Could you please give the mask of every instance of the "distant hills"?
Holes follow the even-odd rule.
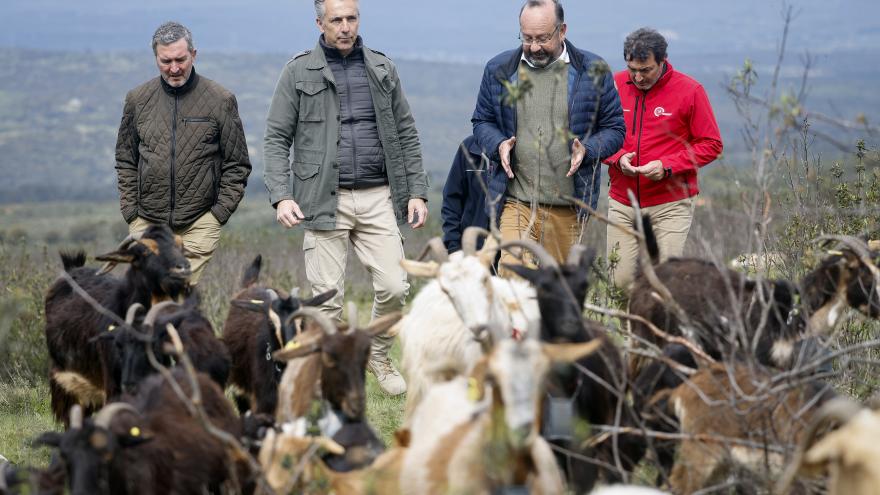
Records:
[[[114,147],[125,92],[157,73],[149,48],[136,52],[49,51],[17,48],[0,48],[0,193],[0,203],[52,200],[115,199]],[[413,108],[422,141],[426,165],[435,187],[441,187],[457,143],[470,132],[470,119],[482,73],[482,65],[470,63],[435,62],[402,58],[396,59],[406,93]],[[290,54],[221,54],[203,48],[196,63],[198,72],[226,86],[237,95],[254,167],[249,186],[251,192],[264,192],[261,178],[264,119],[278,74]],[[817,56],[810,78],[809,102],[829,114],[851,118],[863,111],[870,121],[879,118],[880,98],[874,83],[880,79],[880,67],[865,62],[878,54],[867,49],[859,52],[843,51]],[[739,130],[742,123],[723,86],[747,55],[729,53],[722,55],[670,55],[675,66],[700,80],[709,92],[725,139],[727,163],[740,163],[736,151],[742,148]],[[783,86],[793,87],[801,82],[797,56],[790,56],[783,74]],[[770,53],[758,53],[755,61],[762,84],[769,80],[774,59]],[[814,150],[836,154],[840,152],[820,145]],[[856,136],[843,135],[841,139],[854,143]]]

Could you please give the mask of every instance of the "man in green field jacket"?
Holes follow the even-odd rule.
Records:
[[[153,35],[152,45],[160,75],[133,89],[127,94],[116,145],[116,164],[121,212],[131,234],[140,233],[152,224],[166,224],[182,238],[192,270],[190,281],[194,285],[219,243],[221,226],[226,223],[241,201],[251,168],[245,136],[234,95],[217,83],[196,73],[194,66],[196,52],[189,29],[177,22],[166,22]]]
[[[374,319],[402,308],[409,286],[399,260],[403,258],[402,238],[397,224],[409,222],[414,229],[423,226],[426,219],[427,178],[422,166],[421,150],[415,124],[393,63],[383,54],[365,47],[357,33],[360,18],[357,0],[316,0],[316,23],[322,34],[315,49],[298,54],[282,70],[268,114],[264,145],[265,181],[279,223],[288,228],[301,224],[306,228],[303,247],[307,274],[314,295],[335,288],[339,293],[322,307],[332,317],[340,319],[343,299],[345,269],[349,244],[372,276],[375,293],[372,315]],[[405,383],[387,357],[391,338],[375,338],[369,366],[385,392],[394,395],[405,392]],[[293,143],[292,166],[290,152]]]

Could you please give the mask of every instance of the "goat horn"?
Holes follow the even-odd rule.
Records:
[[[168,307],[180,307],[180,304],[173,301],[164,301],[159,303],[152,306],[147,313],[144,320],[143,325],[145,327],[152,327],[161,311]]]
[[[428,248],[435,259],[439,263],[444,263],[448,261],[448,253],[446,248],[441,238],[439,237],[434,237],[428,241]]]
[[[124,249],[128,247],[133,243],[139,240],[142,234],[138,234],[136,235],[130,235],[123,239],[117,247],[116,250],[118,251]],[[102,275],[108,273],[114,269],[117,264],[116,262],[106,262],[98,271],[95,275]]]
[[[135,317],[140,310],[144,310],[144,306],[140,303],[136,302],[131,304],[126,314],[125,321],[129,326],[133,325]]]
[[[110,422],[117,413],[124,411],[129,411],[136,415],[140,415],[139,411],[130,404],[122,402],[117,402],[108,405],[101,409],[97,414],[94,420],[95,425],[109,430]]]
[[[354,332],[357,328],[358,316],[357,305],[352,301],[347,302],[348,322],[348,328],[345,333],[350,334]]]
[[[489,231],[483,228],[475,226],[470,226],[465,229],[462,235],[462,251],[467,255],[476,255],[477,251],[476,247],[478,239],[482,236],[491,237],[492,235]]]
[[[851,250],[857,255],[859,259],[876,277],[880,277],[880,271],[877,266],[873,263],[870,251],[869,251],[867,242],[852,236],[842,235],[827,235],[816,238],[816,242],[831,241],[835,241],[843,245]]]
[[[531,251],[539,261],[542,267],[549,268],[558,268],[558,264],[554,258],[547,252],[545,248],[538,243],[530,239],[516,239],[503,242],[499,248],[508,250],[512,247],[519,247]]]
[[[69,418],[70,429],[81,429],[83,422],[83,412],[82,407],[78,404],[71,407]]]
[[[316,308],[312,307],[301,307],[301,308],[289,316],[286,322],[288,324],[294,319],[298,317],[310,317],[319,325],[325,334],[330,335],[335,335],[337,332],[337,328],[333,323],[323,312]]]

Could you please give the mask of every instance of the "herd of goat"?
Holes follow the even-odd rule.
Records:
[[[473,227],[465,232],[462,251],[448,256],[438,238],[428,244],[433,260],[403,260],[407,273],[430,280],[411,302],[406,315],[392,314],[360,327],[354,305],[349,305],[347,322],[331,321],[317,309],[334,291],[307,298],[260,283],[261,256],[246,268],[220,333],[201,313],[181,241],[165,227],[153,227],[95,260],[106,262],[100,270],[85,266],[85,253],[62,254],[63,273],[46,292],[45,311],[52,412],[66,430],[42,434],[34,443],[53,448],[53,458],[45,469],[0,464],[0,493],[75,494],[334,493],[338,494],[663,493],[625,484],[639,481],[681,494],[738,484],[740,492],[864,494],[880,492],[879,415],[834,391],[832,363],[843,351],[826,346],[826,340],[850,307],[869,318],[880,318],[880,248],[872,241],[844,236],[824,238],[828,253],[800,282],[747,276],[704,259],[675,258],[661,262],[648,218],[641,227],[642,261],[632,289],[622,331],[584,317],[594,253],[578,245],[560,265],[536,243],[527,240],[498,243],[492,234]],[[408,384],[404,421],[388,449],[366,420],[365,371],[373,335],[397,335],[402,345],[402,369]],[[500,248],[535,262],[511,267],[518,279],[494,277],[492,267]],[[118,264],[129,265],[121,279],[109,272]]]

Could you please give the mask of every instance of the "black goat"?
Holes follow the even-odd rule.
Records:
[[[60,278],[48,289],[45,299],[46,328],[45,332],[50,361],[50,389],[52,410],[57,420],[65,420],[71,405],[82,402],[88,410],[101,405],[99,395],[113,397],[120,393],[122,385],[113,378],[118,377],[119,364],[108,342],[88,342],[94,337],[116,326],[115,321],[99,312],[78,294],[65,279]],[[158,301],[182,298],[188,291],[190,271],[189,263],[185,257],[180,237],[174,235],[167,226],[151,226],[137,239],[128,237],[115,251],[95,257],[100,261],[108,262],[111,266],[117,263],[129,263],[129,268],[121,279],[107,273],[107,268],[96,273],[96,269],[84,267],[85,255],[82,251],[74,254],[61,253],[64,269],[78,285],[104,308],[121,318],[133,304],[138,303],[147,308]],[[92,400],[82,400],[60,384],[72,381],[59,379],[59,373],[72,380],[90,393]]]
[[[222,487],[238,479],[238,489],[250,490],[250,474],[242,462],[234,462],[227,448],[195,418],[162,375],[154,375],[146,378],[132,404],[118,402],[107,405],[92,418],[74,420],[78,415],[73,412],[69,431],[44,433],[35,443],[56,447],[66,467],[69,489],[73,495],[97,494],[140,495],[222,493]],[[220,388],[204,374],[198,373],[197,380],[204,410],[212,426],[237,438],[242,424]],[[188,377],[183,370],[175,370],[173,376],[188,397],[193,391]]]
[[[834,238],[843,244],[840,250],[832,251],[797,284],[784,280],[751,279],[740,273],[717,265],[709,261],[695,258],[673,258],[658,264],[660,254],[649,217],[645,215],[643,222],[648,251],[656,277],[668,290],[689,321],[685,322],[658,297],[643,268],[638,271],[631,291],[629,310],[632,314],[641,316],[672,335],[682,335],[696,343],[711,356],[716,359],[754,355],[760,363],[769,366],[788,368],[805,358],[794,352],[805,337],[822,335],[834,327],[848,306],[872,317],[880,317],[880,295],[878,291],[875,260],[878,253],[869,251],[864,241],[849,237]],[[642,323],[634,321],[630,327],[635,337],[663,346],[663,342]],[[631,377],[637,376],[643,359],[635,359],[630,364]]]
[[[561,266],[537,243],[525,239],[503,243],[502,248],[517,246],[530,250],[542,264],[539,268],[505,265],[509,269],[534,285],[542,318],[541,340],[551,343],[580,343],[603,338],[603,343],[597,352],[577,361],[575,365],[554,366],[547,378],[548,397],[545,406],[545,425],[543,433],[552,443],[581,455],[599,457],[608,464],[614,465],[614,448],[608,440],[597,449],[585,449],[578,446],[578,439],[552,438],[557,433],[567,437],[566,432],[550,432],[556,427],[547,424],[548,419],[552,424],[558,407],[572,407],[565,401],[573,401],[574,417],[592,425],[631,424],[630,417],[623,400],[626,388],[623,373],[623,361],[617,348],[606,336],[606,329],[597,323],[583,318],[583,306],[589,285],[588,277],[595,254],[579,246],[573,247],[566,263]],[[557,460],[568,478],[570,486],[578,493],[589,492],[599,475],[596,465],[556,451]],[[638,448],[627,444],[637,441],[628,436],[617,436],[618,453],[625,470],[631,470],[634,464],[628,461],[637,456]],[[611,482],[621,479],[616,469],[602,469],[602,475]],[[621,421],[615,421],[619,402],[624,411]]]
[[[136,386],[147,376],[156,372],[149,360],[147,352],[148,346],[157,361],[168,368],[174,364],[173,356],[165,350],[165,345],[171,342],[166,326],[170,324],[177,330],[185,351],[196,369],[209,375],[221,388],[225,386],[229,376],[230,360],[227,349],[215,335],[212,325],[188,300],[186,306],[182,306],[172,301],[164,301],[151,307],[140,326],[140,331],[132,324],[98,335],[95,340],[109,340],[114,349],[114,354],[120,364],[119,376],[113,378],[121,383],[122,391],[132,396],[136,391]],[[131,308],[138,308],[138,303]]]
[[[278,290],[257,285],[262,258],[259,254],[244,272],[241,284],[242,288],[233,298],[223,329],[222,338],[231,358],[231,383],[248,396],[249,405],[245,406],[239,401],[239,409],[242,413],[248,409],[255,413],[274,415],[277,404],[277,391],[286,363],[273,360],[271,356],[294,338],[298,331],[291,315],[302,307],[317,306],[336,295],[335,289],[305,300]]]

